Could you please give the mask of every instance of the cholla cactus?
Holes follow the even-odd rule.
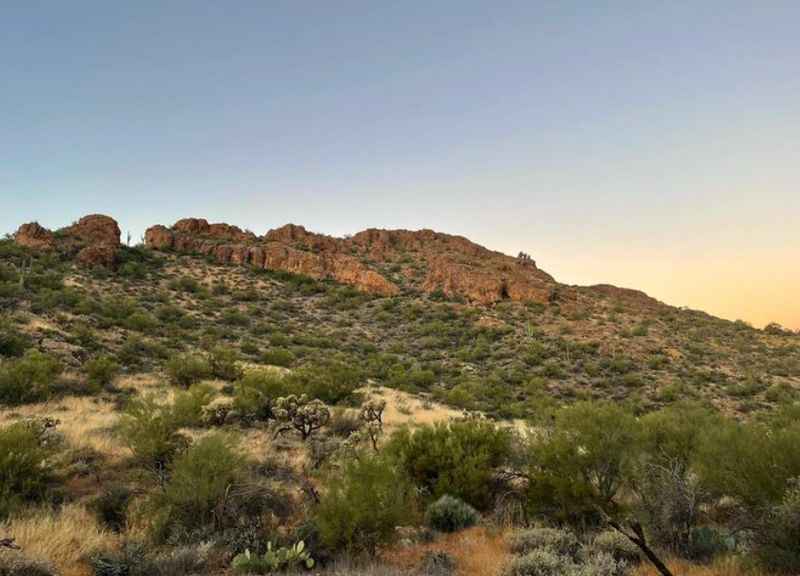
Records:
[[[278,398],[273,411],[279,424],[275,435],[292,430],[298,431],[304,441],[330,421],[330,411],[322,401],[315,399],[310,401],[304,393],[299,397],[294,395]]]
[[[361,432],[365,437],[369,439],[374,451],[378,452],[378,442],[383,431],[382,422],[382,418],[386,405],[386,400],[372,399],[364,403],[361,408],[360,419],[364,425]]]

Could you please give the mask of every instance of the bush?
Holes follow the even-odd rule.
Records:
[[[166,364],[165,369],[169,380],[171,384],[186,388],[210,376],[211,374],[211,368],[208,361],[202,356],[194,354],[182,354],[171,357]]]
[[[578,561],[568,556],[561,555],[549,548],[538,548],[522,556],[514,558],[508,565],[504,571],[502,576],[622,576],[627,566],[625,562],[615,560],[611,555],[604,552],[597,552]]]
[[[246,373],[237,384],[234,399],[234,408],[245,420],[254,420],[265,421],[273,417],[273,405],[278,398],[291,394],[292,390],[291,380],[273,371],[262,370]]]
[[[120,370],[119,364],[112,358],[108,356],[101,356],[85,362],[84,369],[86,373],[89,384],[96,388],[106,388],[111,385],[114,379]]]
[[[172,415],[175,426],[180,427],[196,427],[201,425],[203,421],[204,412],[207,407],[214,399],[216,392],[210,385],[204,384],[195,384],[185,391],[180,391],[175,394],[172,409]]]
[[[364,552],[374,555],[378,546],[392,542],[396,536],[396,527],[408,523],[412,516],[414,507],[413,490],[402,474],[386,460],[378,456],[365,456],[346,462],[342,470],[328,478],[321,500],[315,511],[315,522],[318,528],[322,544],[331,552],[345,550],[351,553]]]
[[[128,445],[137,461],[159,474],[163,475],[169,462],[187,445],[187,440],[178,433],[178,426],[173,417],[172,407],[159,403],[153,394],[140,398],[134,398],[128,403],[119,425],[120,436]]]
[[[115,532],[121,532],[126,528],[128,507],[132,496],[132,491],[126,487],[122,486],[115,486],[100,494],[92,504],[92,508],[96,515],[100,523]]]
[[[31,345],[30,338],[23,334],[15,330],[11,326],[0,329],[0,356],[13,357],[21,357]],[[6,318],[1,319],[4,323],[9,322]]]
[[[480,519],[478,512],[471,506],[456,498],[446,495],[429,505],[426,511],[425,520],[427,525],[436,530],[443,532],[456,532],[475,525]]]
[[[238,379],[242,376],[242,372],[237,363],[238,359],[238,354],[231,348],[221,345],[217,345],[212,348],[210,352],[209,361],[211,372],[217,378],[228,381],[234,381]]]
[[[568,557],[560,555],[557,551],[549,548],[537,548],[527,553],[523,556],[516,557],[511,561],[503,572],[503,576],[565,576],[574,572],[574,565],[571,559]]]
[[[414,484],[433,500],[448,494],[460,499],[480,510],[487,510],[493,503],[493,484],[494,472],[509,460],[511,453],[511,432],[488,421],[471,419],[420,427],[415,430],[403,429],[394,434],[388,442],[385,449],[390,456],[408,476]]]
[[[362,372],[351,365],[340,362],[329,362],[324,364],[302,368],[292,373],[289,377],[298,391],[306,394],[311,398],[318,399],[329,405],[334,405],[350,399],[363,380]]]
[[[614,508],[614,498],[622,485],[631,476],[633,465],[638,460],[639,426],[632,414],[611,403],[580,402],[557,410],[551,433],[537,435],[532,442],[529,457],[528,505],[532,514],[543,514],[555,520],[580,525],[599,522],[598,507]]]
[[[770,508],[761,520],[760,526],[755,533],[755,553],[762,565],[771,570],[780,571],[788,573],[800,573],[800,506],[800,481],[794,480],[790,485],[780,503]]]
[[[229,436],[217,433],[201,438],[174,461],[170,471],[169,479],[162,493],[155,496],[153,502],[157,517],[154,527],[154,536],[159,541],[165,541],[172,536],[184,534],[207,527],[216,530],[223,527],[222,518],[226,501],[233,486],[243,478],[244,461],[234,440]]]
[[[62,369],[60,362],[36,350],[29,350],[22,358],[5,362],[0,367],[0,404],[15,405],[38,402],[47,399],[52,393]]]
[[[5,517],[19,505],[27,501],[40,499],[45,495],[50,478],[46,462],[47,452],[40,444],[38,436],[32,428],[21,422],[0,428],[0,518]]]
[[[577,553],[579,546],[579,541],[573,532],[567,530],[547,527],[535,527],[517,531],[509,538],[509,548],[514,554],[523,555],[538,549],[546,549],[560,555],[572,557]]]
[[[595,535],[591,542],[591,550],[596,551],[603,552],[610,555],[617,561],[623,561],[630,565],[640,563],[641,559],[639,548],[626,537],[615,530],[606,530]]]
[[[268,365],[283,367],[291,367],[295,360],[294,354],[290,351],[284,348],[273,348],[261,354],[261,362]]]

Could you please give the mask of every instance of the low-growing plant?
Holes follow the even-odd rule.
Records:
[[[456,532],[475,525],[480,519],[480,515],[473,507],[458,499],[447,495],[440,498],[428,506],[425,515],[425,522],[431,528],[443,532]]]
[[[302,540],[293,545],[288,547],[273,547],[272,541],[268,543],[266,552],[262,555],[253,554],[248,550],[234,557],[232,564],[233,571],[238,574],[255,574],[259,575],[305,567],[309,569],[314,568],[315,562]]]
[[[93,502],[91,507],[95,513],[100,523],[115,532],[121,532],[125,530],[127,523],[127,514],[129,504],[133,495],[132,491],[124,486],[118,485],[110,488],[99,495]]]
[[[196,427],[202,424],[205,410],[214,399],[216,395],[214,388],[207,384],[194,384],[188,390],[176,392],[173,400],[172,411],[172,417],[175,425],[179,427]]]
[[[99,356],[86,362],[84,369],[86,373],[89,384],[95,388],[106,388],[110,386],[120,370],[119,364],[110,356]]]
[[[0,518],[5,517],[21,504],[30,501],[40,499],[45,495],[51,476],[46,460],[48,452],[40,443],[39,437],[31,427],[20,422],[0,428]]]
[[[119,436],[127,443],[137,461],[163,478],[166,473],[166,468],[173,458],[187,446],[187,439],[177,432],[179,427],[174,418],[171,405],[160,403],[153,394],[139,398],[132,398],[126,407],[119,424]]]
[[[302,368],[292,373],[290,377],[296,389],[329,405],[335,405],[351,399],[355,391],[362,383],[363,376],[360,370],[351,365],[340,362],[331,361],[326,363]]]
[[[546,527],[534,527],[514,532],[509,539],[509,549],[516,554],[523,555],[538,549],[545,549],[553,551],[557,554],[570,557],[575,556],[580,546],[580,542],[574,533],[565,529]]]
[[[209,363],[212,375],[218,378],[227,381],[234,381],[238,379],[242,376],[242,371],[238,364],[239,356],[235,350],[229,347],[222,345],[217,345],[212,347],[209,353]]]
[[[279,398],[292,393],[292,384],[290,380],[275,372],[267,370],[259,370],[246,373],[237,383],[233,404],[234,408],[244,419],[265,421],[274,417],[273,412],[274,403]]]
[[[9,326],[0,328],[0,356],[11,357],[21,357],[31,345],[30,338]],[[10,322],[6,318],[2,318],[3,323]]]
[[[0,404],[15,405],[37,402],[47,399],[53,392],[62,371],[62,365],[58,360],[36,350],[30,350],[21,358],[0,363]]]
[[[268,365],[283,367],[291,367],[295,360],[295,355],[289,350],[285,348],[275,347],[263,352],[261,356],[261,362]]]
[[[216,530],[225,527],[223,522],[225,503],[235,485],[242,479],[245,461],[233,437],[220,433],[216,433],[201,438],[176,459],[170,468],[168,480],[162,492],[155,495],[152,502],[156,515],[153,527],[155,540],[162,541],[181,536],[206,527]]]
[[[211,368],[207,359],[200,354],[181,354],[172,357],[166,362],[165,369],[170,383],[181,387],[186,388],[210,376],[211,374]]]
[[[624,561],[629,565],[638,564],[641,560],[640,549],[627,538],[615,530],[605,530],[593,536],[590,546],[591,550],[607,553],[618,561]]]

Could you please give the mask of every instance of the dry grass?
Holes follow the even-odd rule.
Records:
[[[95,518],[84,508],[77,505],[69,505],[59,511],[39,510],[32,511],[29,515],[8,520],[0,525],[0,533],[14,538],[27,557],[45,560],[53,564],[63,576],[83,576],[92,574],[85,560],[88,555],[97,550],[116,546],[119,539],[116,535],[99,527]]]
[[[766,573],[756,567],[747,564],[737,557],[728,556],[718,558],[710,564],[706,565],[696,564],[686,560],[676,559],[667,560],[667,564],[673,574],[684,576],[765,576]],[[631,576],[660,576],[659,572],[650,563],[643,563],[631,572]]]
[[[441,551],[450,555],[456,560],[458,576],[498,576],[510,557],[503,533],[491,531],[483,527],[475,527],[460,532],[439,537],[435,542],[390,550],[383,554],[384,560],[389,564],[402,569],[416,569],[427,552]]]
[[[383,418],[385,428],[388,433],[397,428],[406,425],[411,426],[429,424],[462,417],[464,412],[436,403],[429,403],[415,395],[393,389],[382,387],[376,387],[363,390],[372,396],[386,401],[386,406]]]
[[[111,428],[117,420],[118,416],[113,404],[98,398],[88,397],[68,397],[55,401],[0,410],[0,427],[28,418],[49,416],[60,420],[58,430],[63,433],[68,444],[75,448],[91,448],[113,459],[121,457],[126,454],[124,445],[111,432]]]

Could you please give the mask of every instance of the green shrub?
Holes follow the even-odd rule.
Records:
[[[275,401],[280,397],[286,396],[292,393],[292,384],[291,380],[278,373],[268,370],[250,371],[242,377],[237,384],[234,399],[234,408],[245,420],[252,420],[265,421],[273,417],[273,409]]]
[[[179,427],[196,427],[201,425],[203,421],[204,412],[207,407],[214,399],[216,392],[210,385],[204,384],[195,384],[188,389],[189,390],[176,392],[173,402],[172,411],[172,416],[174,424]]]
[[[760,520],[760,525],[755,532],[755,553],[762,565],[771,570],[795,574],[800,572],[800,481],[793,480],[786,491],[781,502],[769,508]]]
[[[235,485],[242,480],[245,461],[232,437],[217,433],[202,438],[175,459],[170,471],[169,479],[162,493],[155,495],[153,501],[157,516],[154,526],[154,536],[159,541],[165,541],[172,536],[208,527],[214,530],[222,527],[222,516],[226,501]]]
[[[0,356],[11,357],[21,357],[31,345],[30,338],[9,326],[0,329]],[[2,318],[2,323],[11,322],[7,318]]]
[[[120,437],[127,443],[135,458],[139,463],[163,476],[169,462],[186,446],[187,440],[177,432],[179,427],[174,418],[172,407],[158,402],[154,394],[130,400],[120,421],[119,428]]]
[[[112,358],[108,356],[99,356],[86,362],[84,366],[88,381],[91,386],[97,388],[106,388],[110,386],[120,370],[119,364]]]
[[[433,500],[448,494],[465,501],[479,510],[487,510],[493,503],[493,480],[495,471],[510,459],[512,434],[508,429],[499,427],[488,421],[474,419],[418,427],[416,430],[402,429],[393,435],[386,446],[386,451],[408,476],[414,484]]]
[[[715,495],[732,497],[752,510],[777,504],[782,500],[791,479],[800,477],[800,451],[796,450],[800,442],[800,422],[795,421],[780,427],[758,422],[739,423],[726,421],[705,431],[699,445],[695,459],[695,468],[703,484]]]
[[[217,345],[210,350],[209,361],[211,372],[217,378],[228,381],[234,381],[238,379],[242,376],[242,371],[237,363],[239,359],[238,355],[234,349],[221,345]]]
[[[633,415],[617,405],[606,403],[580,402],[557,410],[551,432],[534,436],[530,445],[529,464],[528,505],[533,514],[543,514],[553,520],[578,524],[593,523],[599,520],[597,508],[613,508],[615,496],[625,481],[631,477],[632,467],[639,457],[639,426]]]
[[[314,516],[322,544],[330,551],[366,552],[373,555],[380,545],[391,543],[396,537],[396,527],[408,523],[413,515],[414,504],[412,488],[402,474],[385,459],[377,456],[364,456],[346,462],[343,469],[329,477]]]
[[[36,350],[29,350],[22,358],[5,362],[0,365],[0,404],[15,405],[37,402],[47,399],[52,393],[62,369],[60,362]]]
[[[166,364],[165,369],[169,380],[171,384],[186,388],[210,376],[211,374],[211,367],[205,357],[197,354],[180,354],[170,358]]]
[[[425,515],[425,522],[429,527],[442,532],[456,532],[475,525],[480,519],[480,515],[473,507],[458,499],[447,495],[440,498],[428,506]]]
[[[291,367],[295,360],[294,354],[290,351],[284,348],[280,348],[276,347],[266,351],[261,356],[261,362],[268,365],[283,367]]]
[[[334,405],[351,399],[356,389],[362,384],[363,376],[360,370],[350,364],[332,361],[323,364],[305,367],[295,371],[289,376],[296,390],[307,395],[311,398],[318,399],[329,405]]]
[[[303,567],[309,569],[314,568],[315,562],[306,548],[304,542],[300,541],[289,547],[273,547],[272,542],[268,543],[267,550],[263,555],[252,554],[249,550],[234,557],[232,564],[233,572],[239,574],[267,574],[284,571],[293,571]]]
[[[21,422],[0,428],[0,518],[5,517],[19,505],[25,502],[42,498],[45,494],[50,480],[50,476],[46,462],[47,452],[40,444],[38,436],[32,428]]]

